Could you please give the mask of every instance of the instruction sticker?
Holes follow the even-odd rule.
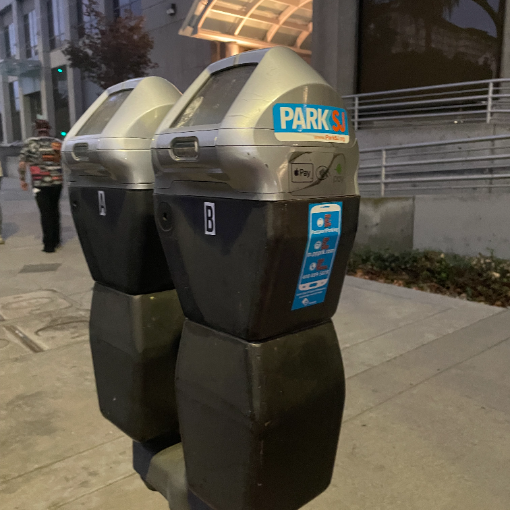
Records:
[[[348,116],[346,110],[341,108],[319,105],[284,103],[280,103],[273,106],[273,113],[274,129],[276,138],[281,141],[306,141],[323,142],[348,143],[349,139]]]
[[[340,238],[341,232],[342,202],[331,203],[311,204],[309,210],[308,242],[302,265],[300,276],[293,303],[292,310],[296,310],[324,302],[328,285]]]

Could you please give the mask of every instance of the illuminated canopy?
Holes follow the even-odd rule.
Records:
[[[311,55],[312,18],[313,0],[194,0],[192,7],[183,24],[180,31],[181,35],[217,41],[232,42],[251,48],[265,48],[275,46],[288,46],[303,55]]]

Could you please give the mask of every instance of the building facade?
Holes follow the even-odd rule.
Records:
[[[147,30],[155,41],[151,59],[160,66],[152,72],[169,80],[183,92],[208,64],[223,57],[250,49],[286,45],[298,52],[343,94],[350,94],[510,76],[510,12],[504,0],[164,0],[99,0],[99,7],[112,19],[127,9],[145,16]],[[49,120],[58,136],[64,137],[70,127],[102,91],[83,80],[79,71],[70,68],[62,52],[66,41],[79,38],[84,29],[83,0],[0,0],[0,142],[7,144],[31,136],[34,121],[39,115]]]
[[[344,94],[351,94],[498,78],[510,78],[510,11],[505,0],[314,0],[314,33],[312,49],[313,66]]]

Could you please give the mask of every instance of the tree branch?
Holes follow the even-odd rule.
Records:
[[[493,21],[496,27],[499,36],[500,30],[502,26],[502,20],[499,15],[495,10],[488,2],[487,0],[471,0],[476,4],[486,11]]]

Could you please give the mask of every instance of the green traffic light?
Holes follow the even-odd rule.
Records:
[[[61,131],[61,135],[64,136],[68,135],[67,134],[67,132]]]
[[[62,74],[63,70],[62,68],[58,68],[57,70],[60,74],[61,72]]]

